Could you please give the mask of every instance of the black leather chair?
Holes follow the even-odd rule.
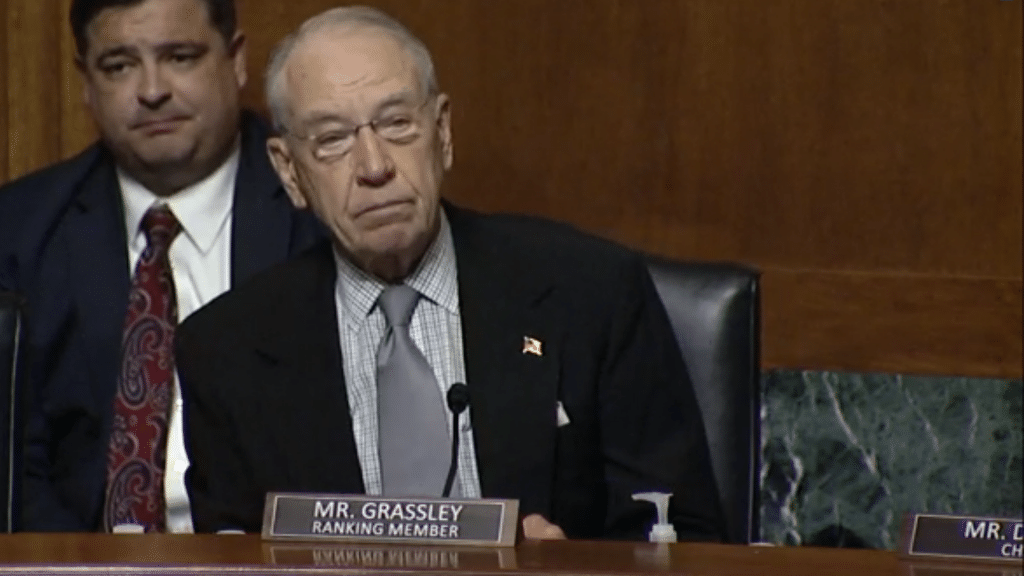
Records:
[[[677,262],[649,256],[648,267],[657,290],[664,304],[690,374],[705,425],[714,473],[726,516],[728,541],[732,543],[749,543],[759,541],[760,408],[760,314],[759,273],[753,269],[730,263]]]
[[[13,532],[17,527],[20,497],[21,474],[22,400],[18,384],[20,368],[18,360],[21,355],[19,348],[22,329],[22,300],[15,294],[0,292],[0,390],[4,398],[0,403],[0,465],[0,489],[3,493],[0,497],[0,532]]]

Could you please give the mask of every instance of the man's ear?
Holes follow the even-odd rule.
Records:
[[[247,82],[247,39],[245,35],[241,30],[236,32],[228,48],[228,55],[232,58],[234,71],[239,88],[244,88]]]
[[[92,98],[88,76],[87,64],[84,56],[79,55],[75,57],[75,66],[79,74],[80,80],[82,84],[82,99],[85,105],[91,110],[93,108]]]
[[[283,185],[287,194],[295,207],[299,209],[307,208],[308,204],[299,185],[293,159],[286,143],[282,137],[275,136],[267,139],[267,152],[272,165]]]
[[[442,93],[438,97],[437,129],[441,145],[443,165],[446,170],[450,169],[453,163],[453,147],[451,125],[450,100],[446,94]]]

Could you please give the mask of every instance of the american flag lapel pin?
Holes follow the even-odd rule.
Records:
[[[542,347],[542,343],[540,340],[527,336],[523,336],[523,345],[522,354],[532,354],[538,356],[538,357],[543,356]]]

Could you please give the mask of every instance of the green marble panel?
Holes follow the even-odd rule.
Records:
[[[779,544],[805,544],[896,549],[905,513],[919,512],[988,515],[1020,518],[1022,514],[1022,394],[1022,381],[967,378],[819,372],[781,371],[765,375],[762,391],[762,539]]]

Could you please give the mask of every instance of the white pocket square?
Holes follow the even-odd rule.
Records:
[[[556,405],[556,417],[557,427],[562,427],[570,423],[570,418],[565,410],[561,401],[558,401]]]

